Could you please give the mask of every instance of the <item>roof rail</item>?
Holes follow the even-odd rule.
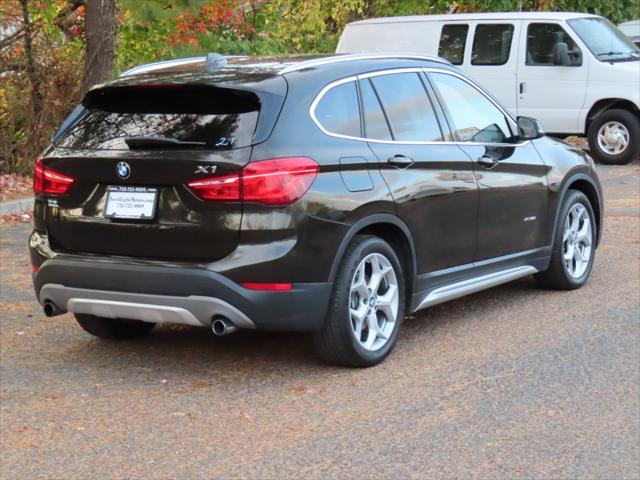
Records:
[[[304,61],[290,65],[279,71],[279,74],[284,74],[308,68],[329,64],[359,60],[378,59],[410,59],[431,61],[449,65],[453,65],[448,60],[434,55],[403,53],[360,53],[358,54],[339,54],[335,56]]]
[[[196,63],[205,60],[205,57],[199,56],[201,57],[193,57],[178,59],[169,60],[149,63],[136,66],[126,71],[120,75],[121,77],[126,76],[137,74],[146,73],[161,69],[166,67],[184,65],[192,63]]]

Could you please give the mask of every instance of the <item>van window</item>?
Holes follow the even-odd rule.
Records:
[[[498,143],[508,142],[512,136],[510,129],[504,114],[483,94],[467,82],[448,74],[432,73],[430,77],[435,85],[443,101],[445,107],[449,115],[456,138],[463,142]]]
[[[355,83],[352,81],[334,87],[327,91],[318,104],[315,110],[315,116],[318,121],[328,132],[346,136],[361,137],[360,116],[357,93]]]
[[[444,25],[442,29],[438,52],[438,56],[439,56],[448,60],[455,65],[461,65],[463,62],[466,42],[469,26],[465,24],[451,24],[449,25]]]
[[[364,119],[365,137],[369,139],[384,140],[391,140],[392,138],[386,118],[378,99],[368,78],[360,82],[360,91],[361,95]]]
[[[508,62],[513,36],[514,26],[510,24],[480,24],[476,26],[473,44],[471,65],[503,65]]]
[[[569,51],[575,50],[575,43],[563,28],[557,24],[534,23],[529,25],[527,31],[527,40],[526,65],[554,65],[553,58],[554,47],[559,42],[563,42],[567,44]]]
[[[373,85],[388,119],[394,139],[398,141],[442,141],[442,136],[434,109],[423,85],[417,73],[399,73],[377,76],[371,79]]]

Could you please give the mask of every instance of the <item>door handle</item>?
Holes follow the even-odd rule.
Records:
[[[405,168],[414,164],[415,162],[412,158],[402,155],[396,155],[394,156],[389,158],[388,161],[390,164],[400,168]]]
[[[498,160],[492,157],[485,155],[483,155],[477,159],[477,162],[481,165],[487,168],[491,168],[498,164]]]
[[[525,82],[520,82],[519,87],[519,91],[520,95],[523,95],[525,91]]]

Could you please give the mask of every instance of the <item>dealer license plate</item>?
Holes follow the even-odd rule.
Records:
[[[155,214],[158,190],[152,187],[118,186],[109,186],[105,208],[105,217],[110,218],[137,219],[152,219]]]

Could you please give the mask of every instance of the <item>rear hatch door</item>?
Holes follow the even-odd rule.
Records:
[[[56,251],[172,260],[211,261],[227,256],[237,246],[242,213],[241,199],[219,201],[201,200],[185,185],[201,179],[228,175],[240,170],[249,162],[256,131],[265,129],[264,124],[258,128],[262,101],[258,95],[249,91],[190,84],[154,84],[148,82],[142,86],[106,87],[90,92],[83,102],[83,106],[54,139],[54,148],[41,160],[44,166],[74,179],[67,195],[46,198],[46,226],[52,247]]]

